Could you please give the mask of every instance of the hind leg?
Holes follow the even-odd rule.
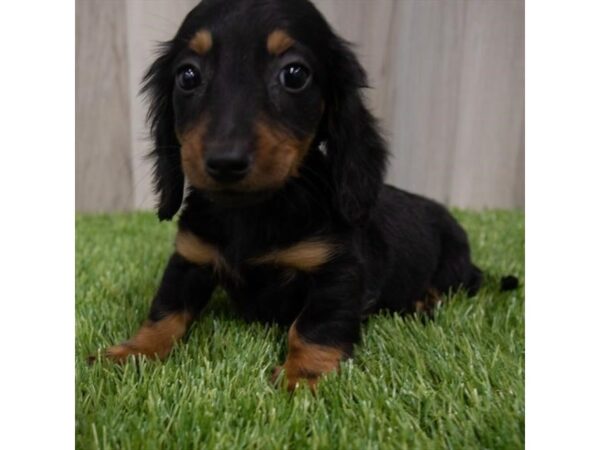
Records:
[[[457,227],[459,229],[445,237],[442,246],[442,254],[435,273],[432,279],[432,287],[440,293],[455,292],[461,288],[465,289],[468,295],[472,296],[476,294],[481,286],[482,276],[482,271],[472,263],[470,255],[470,250],[466,235],[462,229]]]
[[[459,260],[454,260],[451,265],[449,262],[440,266],[433,278],[432,286],[425,291],[414,304],[414,312],[431,316],[435,310],[442,302],[446,294],[457,291],[461,288],[465,289],[469,296],[475,295],[479,288],[481,283],[481,271],[475,266],[469,262],[469,264],[464,264]]]
[[[430,288],[426,292],[421,298],[414,303],[414,312],[420,314],[424,314],[428,316],[431,316],[435,310],[442,302],[443,297],[437,289]]]

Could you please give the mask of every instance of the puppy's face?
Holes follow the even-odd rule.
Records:
[[[319,82],[319,70],[314,52],[282,24],[290,21],[273,19],[276,12],[263,6],[248,7],[252,2],[215,2],[200,15],[188,17],[180,33],[185,44],[172,65],[173,92],[172,96],[176,133],[180,145],[182,168],[190,184],[217,201],[235,201],[274,191],[296,176],[305,156],[311,147],[324,110],[324,103]],[[277,2],[280,7],[286,2]]]

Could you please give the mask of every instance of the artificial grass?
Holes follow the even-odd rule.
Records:
[[[160,224],[150,212],[122,215],[78,216],[76,227],[76,444],[78,449],[246,449],[437,449],[511,449],[524,448],[524,289],[503,293],[497,292],[500,275],[514,274],[524,281],[524,215],[520,212],[494,211],[478,213],[454,211],[469,233],[475,261],[488,275],[481,293],[470,299],[459,293],[447,302],[432,321],[388,315],[376,315],[364,326],[363,341],[352,360],[343,364],[341,373],[327,376],[320,384],[315,398],[305,388],[292,395],[269,385],[272,366],[283,361],[286,347],[285,329],[241,322],[221,293],[214,297],[201,319],[193,326],[186,343],[178,346],[165,363],[144,360],[119,367],[105,362],[87,366],[86,356],[130,336],[145,318],[152,297],[172,247],[174,224]]]

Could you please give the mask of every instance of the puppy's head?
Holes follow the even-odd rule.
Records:
[[[380,184],[384,151],[370,115],[364,107],[357,90],[365,84],[364,72],[349,49],[332,31],[314,6],[306,0],[205,0],[189,13],[173,40],[164,44],[161,54],[148,71],[144,88],[151,96],[150,118],[155,142],[155,183],[160,196],[159,217],[169,219],[178,211],[182,200],[184,175],[192,186],[217,202],[232,204],[251,202],[283,187],[291,178],[298,177],[306,156],[322,140],[327,140],[330,153],[332,182],[337,188],[340,207],[355,208],[361,200],[346,198],[354,189],[341,184],[352,182],[360,189],[365,188],[363,180],[354,178],[375,177]],[[381,147],[378,157],[368,148],[373,145]],[[362,152],[354,148],[366,139]],[[378,166],[370,173],[370,166]]]

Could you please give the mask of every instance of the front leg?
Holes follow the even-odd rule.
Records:
[[[323,374],[337,370],[341,361],[351,356],[354,345],[360,341],[360,302],[362,287],[357,265],[349,262],[343,263],[337,262],[328,263],[326,268],[320,268],[314,276],[314,282],[305,307],[291,327],[288,334],[288,353],[284,365],[275,369],[274,377],[277,379],[282,369],[285,375],[285,383],[288,390],[293,391],[302,379],[306,379],[310,388],[314,391],[319,378]]]
[[[116,362],[123,362],[129,355],[142,355],[152,358],[164,359],[170,352],[175,342],[183,337],[194,319],[208,302],[212,294],[215,285],[212,267],[207,265],[200,266],[190,262],[178,253],[174,253],[171,257],[164,274],[159,288],[152,304],[148,319],[131,339],[109,348],[104,352],[105,356]]]

